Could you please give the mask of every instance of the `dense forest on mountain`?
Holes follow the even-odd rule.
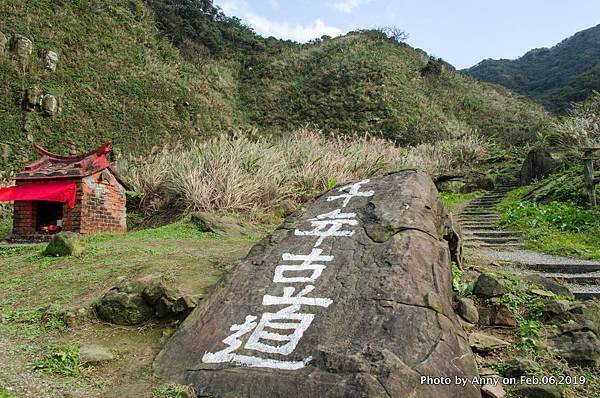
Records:
[[[543,105],[552,111],[561,114],[566,113],[572,103],[582,101],[589,97],[593,90],[600,90],[600,25],[579,32],[551,48],[541,48],[532,50],[516,60],[499,60],[487,59],[464,71],[468,74],[482,81],[499,84],[524,95]]]

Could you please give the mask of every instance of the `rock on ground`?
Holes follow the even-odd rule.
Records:
[[[44,67],[48,70],[53,72],[56,71],[58,60],[58,55],[56,52],[49,50],[45,50],[44,53],[43,61],[44,63]]]
[[[459,315],[467,321],[471,323],[477,323],[479,320],[479,316],[477,308],[474,303],[472,299],[466,298],[458,298],[458,307],[457,311]]]
[[[89,345],[85,345],[79,348],[79,354],[80,362],[84,364],[95,364],[110,361],[114,359],[114,355],[110,348],[98,345],[91,344]]]
[[[586,321],[582,323],[570,323],[559,326],[557,332],[550,339],[550,344],[556,354],[568,361],[571,364],[595,367],[600,364],[600,341],[597,336],[592,321]]]
[[[503,398],[507,396],[506,392],[501,384],[496,384],[498,385],[484,385],[481,390],[484,398]]]
[[[554,159],[552,157],[548,150],[542,148],[540,149],[532,149],[528,154],[522,166],[520,173],[520,181],[521,185],[527,185],[532,182],[547,176],[553,172],[558,166],[558,162]]]
[[[49,117],[55,116],[59,111],[59,103],[58,99],[54,96],[50,94],[45,94],[41,99],[41,110],[43,115]]]
[[[447,233],[448,217],[433,183],[427,175],[413,171],[404,171],[329,190],[309,205],[304,213],[296,212],[270,235],[257,244],[205,303],[194,311],[176,332],[155,361],[155,370],[161,376],[178,383],[194,385],[200,396],[231,397],[426,397],[468,398],[481,396],[477,386],[436,385],[421,382],[421,375],[473,378],[476,374],[476,365],[465,334],[452,308],[452,289],[449,247],[443,238]]]
[[[518,385],[511,389],[512,396],[522,398],[560,398],[563,396],[560,390],[557,386],[549,385],[539,385],[527,384],[525,385]]]
[[[191,220],[198,228],[202,232],[209,232],[224,236],[241,236],[245,234],[242,226],[230,217],[222,216],[204,212],[196,212],[191,215]]]
[[[508,346],[510,343],[490,335],[478,332],[472,332],[469,336],[469,345],[477,351],[483,352],[487,352],[491,351],[495,349],[502,348]]]
[[[24,36],[20,35],[16,35],[12,38],[11,49],[16,56],[22,66],[28,65],[33,49],[33,42],[28,38]]]
[[[155,318],[183,317],[198,305],[202,295],[194,295],[184,294],[175,289],[167,287],[161,275],[157,274],[151,274],[132,281],[126,281],[112,288],[99,299],[95,305],[96,312],[102,320],[119,325],[138,325]]]
[[[474,294],[480,297],[485,298],[491,298],[503,295],[506,291],[506,290],[499,280],[499,279],[493,276],[488,274],[483,273],[479,275],[474,291]]]
[[[78,234],[71,232],[60,232],[53,237],[44,251],[44,255],[57,257],[68,256],[81,256],[85,251],[85,247]]]

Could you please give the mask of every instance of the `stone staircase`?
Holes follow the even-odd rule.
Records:
[[[496,259],[517,262],[524,265],[529,271],[564,283],[577,299],[585,300],[595,298],[600,298],[600,262],[581,260],[566,257],[554,256],[522,250],[521,245],[521,238],[517,232],[503,230],[498,226],[499,214],[496,209],[501,200],[507,192],[517,187],[517,183],[508,183],[499,186],[484,196],[469,203],[457,217],[463,233],[463,243],[465,247],[477,248],[486,252],[485,254]]]
[[[516,183],[498,185],[494,190],[467,205],[460,214],[458,219],[463,231],[463,244],[467,247],[515,248],[520,247],[520,236],[516,232],[500,230],[497,224],[500,217],[496,209],[506,192],[517,187]]]

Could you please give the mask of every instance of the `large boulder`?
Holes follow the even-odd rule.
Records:
[[[480,397],[478,388],[470,384],[462,386],[435,383],[436,377],[472,377],[476,375],[476,365],[465,334],[452,308],[452,283],[448,242],[442,238],[447,235],[448,217],[434,184],[427,175],[414,171],[403,171],[330,190],[308,205],[304,213],[296,212],[271,234],[253,248],[205,303],[192,312],[156,359],[155,370],[159,376],[196,387],[199,396],[240,397]]]
[[[95,304],[96,313],[103,320],[114,324],[125,325],[138,325],[156,318],[184,318],[196,307],[201,299],[201,295],[192,295],[183,293],[166,285],[162,276],[158,274],[150,274],[132,281],[125,281],[112,288],[101,297]]]
[[[600,341],[597,336],[593,323],[589,320],[581,323],[571,323],[560,325],[555,333],[550,339],[550,345],[556,354],[566,360],[570,363],[576,365],[595,367],[600,363]]]
[[[522,166],[520,173],[520,181],[521,185],[527,185],[532,182],[547,176],[557,169],[559,163],[553,158],[548,150],[541,148],[533,148],[528,154]]]
[[[85,251],[85,246],[81,240],[79,234],[71,232],[61,232],[55,235],[54,235],[44,251],[44,255],[53,257],[72,256],[81,256]]]

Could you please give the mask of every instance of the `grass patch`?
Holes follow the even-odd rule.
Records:
[[[476,191],[478,192],[465,193],[461,193],[441,192],[440,195],[444,204],[444,205],[449,212],[453,212],[457,207],[457,206],[482,195],[484,192]]]
[[[193,396],[193,391],[191,387],[187,386],[180,385],[174,384],[164,384],[153,389],[152,398],[185,398]]]
[[[7,387],[0,386],[0,398],[19,398],[19,396],[12,391],[12,390]]]
[[[600,259],[600,210],[590,209],[574,202],[561,202],[539,203],[533,200],[523,201],[519,199],[523,194],[527,192],[528,188],[521,188],[510,193],[500,206],[501,215],[500,224],[508,229],[520,231],[524,239],[527,248],[552,254],[577,256],[586,259]]]
[[[51,352],[35,364],[34,369],[46,374],[56,374],[66,376],[77,377],[82,375],[83,371],[83,365],[80,363],[78,350],[75,346],[70,346],[65,348],[53,348]]]

